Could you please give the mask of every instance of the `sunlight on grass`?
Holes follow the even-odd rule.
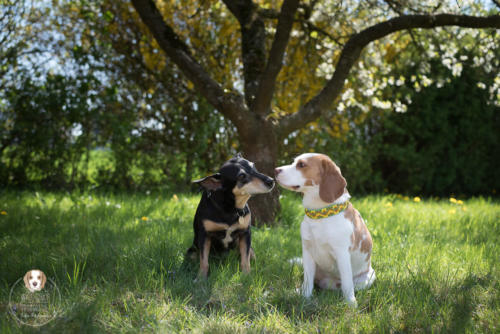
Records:
[[[237,253],[211,258],[209,280],[195,283],[197,264],[184,260],[184,254],[192,241],[192,221],[200,195],[174,194],[118,194],[5,192],[0,195],[0,227],[1,281],[0,304],[2,308],[0,333],[17,332],[18,325],[7,313],[9,287],[29,269],[40,268],[56,283],[62,293],[65,312],[43,328],[49,331],[122,331],[163,332],[196,331],[209,333],[282,332],[292,333],[327,332],[454,331],[479,332],[493,331],[498,327],[499,309],[498,256],[500,249],[500,202],[488,198],[458,199],[452,197],[439,200],[393,195],[353,198],[352,202],[365,219],[374,239],[373,266],[377,273],[377,281],[369,290],[357,292],[359,307],[356,311],[346,306],[340,292],[315,290],[313,298],[305,300],[295,292],[302,282],[302,268],[288,260],[302,256],[299,228],[303,213],[299,197],[289,194],[281,196],[282,210],[278,218],[281,226],[273,228],[253,228],[253,246],[257,256],[250,275],[240,273]]]

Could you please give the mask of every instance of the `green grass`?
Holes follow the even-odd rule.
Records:
[[[302,269],[287,260],[301,255],[299,227],[302,217],[301,200],[289,193],[282,197],[281,226],[276,228],[253,228],[253,245],[257,256],[250,275],[240,273],[237,253],[210,260],[211,273],[207,281],[194,283],[198,265],[184,261],[184,254],[192,240],[192,220],[200,195],[144,194],[127,195],[69,194],[22,192],[2,192],[0,198],[0,227],[0,332],[141,332],[264,333],[401,332],[498,332],[500,320],[499,271],[500,237],[500,203],[495,200],[479,198],[466,200],[464,204],[451,203],[448,199],[415,201],[393,196],[371,196],[351,200],[367,222],[374,240],[373,266],[377,273],[377,281],[369,290],[357,292],[358,310],[349,309],[338,291],[315,291],[312,299],[304,299],[295,292],[302,282]],[[55,282],[61,293],[61,315],[39,329],[19,325],[8,313],[9,292],[14,283],[32,268],[40,268]]]

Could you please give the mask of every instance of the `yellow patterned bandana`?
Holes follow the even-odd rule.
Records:
[[[345,210],[348,206],[350,202],[348,201],[345,202],[341,204],[333,204],[324,208],[315,210],[305,209],[305,213],[309,218],[314,219],[319,219],[326,218],[331,216],[336,215]]]

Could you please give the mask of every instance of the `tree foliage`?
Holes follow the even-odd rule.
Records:
[[[438,168],[418,167],[413,160],[427,161],[434,149],[414,149],[429,139],[421,132],[413,133],[410,124],[427,124],[427,117],[441,110],[439,126],[450,130],[444,142],[451,143],[454,131],[464,131],[462,123],[446,123],[458,110],[444,100],[454,92],[474,92],[474,100],[462,114],[473,125],[472,116],[480,112],[485,131],[495,131],[495,109],[500,103],[500,93],[498,28],[500,24],[497,7],[482,1],[300,1],[203,1],[137,0],[131,1],[67,1],[37,2],[30,10],[37,13],[20,20],[21,14],[13,14],[19,43],[0,44],[0,54],[7,54],[11,45],[19,45],[18,50],[49,50],[50,57],[23,58],[18,52],[1,66],[9,73],[9,87],[0,94],[2,114],[0,118],[3,172],[6,182],[21,184],[34,180],[57,184],[103,184],[129,188],[166,184],[188,183],[190,179],[210,172],[231,154],[241,150],[265,172],[270,174],[277,161],[288,161],[297,153],[313,150],[327,153],[340,163],[353,191],[379,191],[386,188],[396,191],[460,191],[474,193],[486,191],[485,186],[452,187],[463,174],[454,171],[455,178],[442,184],[434,180],[435,187],[423,186],[422,179],[435,180],[428,174],[439,175]],[[89,175],[88,167],[96,148],[110,158]],[[32,127],[33,138],[26,138],[22,131],[38,119],[51,125]],[[271,211],[278,203],[263,196],[262,211]],[[460,137],[483,143],[493,139],[486,135],[480,138]],[[484,150],[481,156],[490,154],[491,145],[479,144]],[[30,105],[22,97],[35,96]],[[35,137],[59,139],[31,141]],[[488,175],[477,172],[483,181]],[[442,156],[443,145],[435,154]]]

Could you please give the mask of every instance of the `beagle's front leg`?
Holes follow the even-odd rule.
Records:
[[[314,278],[316,269],[316,265],[313,258],[308,249],[304,241],[302,245],[303,268],[304,272],[304,279],[302,287],[302,295],[305,297],[311,297],[314,285]]]
[[[344,297],[349,305],[352,307],[357,307],[357,302],[355,298],[354,291],[354,287],[351,262],[350,257],[349,249],[334,249],[334,255],[336,259],[338,268],[340,274],[341,282],[341,286]]]

